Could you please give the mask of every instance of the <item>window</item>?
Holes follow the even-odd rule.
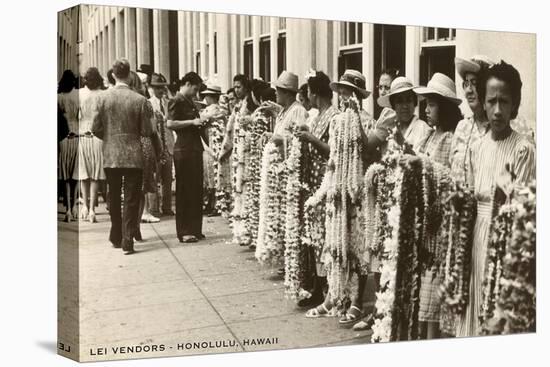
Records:
[[[201,71],[200,67],[201,63],[201,56],[200,51],[196,51],[195,56],[195,69],[197,74],[201,75]]]
[[[423,47],[421,52],[420,61],[420,85],[426,85],[433,74],[437,72],[443,73],[453,80],[455,79],[455,68],[454,64],[455,50],[455,46],[446,46],[442,47]],[[419,103],[420,118],[425,119],[426,118],[425,114],[426,102],[421,100]]]
[[[270,55],[270,41],[269,37],[265,37],[260,40],[260,76],[264,81],[271,82],[270,73],[271,68]]]
[[[214,43],[213,47],[214,55],[214,73],[217,74],[218,72],[218,63],[217,44],[217,32],[214,32],[214,39],[213,37]]]
[[[362,39],[362,27],[363,29],[362,23],[350,22],[342,22],[341,45],[343,46],[347,46],[351,45],[362,44],[363,40]]]
[[[278,53],[277,58],[277,66],[278,64],[277,71],[278,75],[280,75],[284,69],[285,71],[286,69],[286,33],[280,33],[277,40],[278,44],[278,48],[277,49]]]
[[[456,39],[456,29],[450,28],[445,28],[425,27],[423,31],[423,42],[426,43],[430,42],[453,41]]]
[[[347,50],[340,51],[340,54],[338,58],[338,72],[339,76],[343,75],[344,71],[348,69],[358,70],[356,71],[362,72],[362,49],[353,49]]]
[[[247,41],[245,41],[244,46],[243,72],[248,78],[252,78],[253,76],[253,44],[251,40]]]

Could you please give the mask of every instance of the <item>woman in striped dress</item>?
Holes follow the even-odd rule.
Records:
[[[450,168],[449,160],[454,130],[462,117],[458,106],[462,101],[456,97],[456,88],[454,82],[448,77],[439,73],[435,73],[426,87],[420,87],[413,89],[418,96],[426,98],[427,102],[426,111],[427,121],[434,128],[426,134],[414,148],[417,154],[429,157],[432,161]],[[419,320],[421,327],[420,334],[422,338],[432,339],[440,336],[439,320],[440,302],[439,292],[440,284],[440,277],[435,274],[435,269],[427,269],[421,278],[420,297]]]
[[[81,113],[79,130],[81,135],[78,151],[78,178],[81,182],[82,196],[84,204],[80,214],[80,219],[87,219],[92,223],[96,222],[95,212],[95,208],[98,190],[98,181],[106,179],[103,167],[103,155],[102,150],[103,142],[91,133],[91,127],[96,110],[97,102],[101,95],[101,87],[103,84],[103,80],[97,68],[92,67],[87,70],[85,77],[86,83],[86,87],[80,90],[80,109]]]
[[[76,208],[76,187],[75,182],[78,178],[77,160],[79,141],[79,123],[78,119],[79,107],[79,94],[76,85],[77,81],[73,72],[69,70],[65,70],[59,83],[58,90],[58,106],[62,112],[68,124],[69,132],[59,143],[59,159],[58,163],[59,177],[65,184],[65,199],[66,209],[65,222],[73,221],[74,215],[78,215]]]
[[[521,90],[522,84],[519,73],[513,66],[502,61],[486,70],[478,85],[478,92],[489,120],[490,130],[483,138],[474,144],[469,152],[469,167],[467,179],[474,189],[477,200],[477,215],[474,230],[470,283],[469,302],[466,312],[460,319],[457,326],[457,336],[471,336],[480,335],[481,325],[479,318],[481,306],[483,302],[482,288],[485,271],[485,264],[490,233],[490,228],[493,212],[493,199],[497,181],[502,182],[502,177],[508,177],[516,184],[525,184],[535,178],[535,150],[533,145],[523,136],[511,128],[510,121],[517,116],[521,98]]]

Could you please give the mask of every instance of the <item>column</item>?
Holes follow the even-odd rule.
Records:
[[[239,72],[240,49],[239,44],[240,36],[240,32],[239,15],[231,14],[230,17],[230,27],[231,31],[230,36],[231,47],[230,45],[231,53],[231,78]]]
[[[193,20],[192,13],[186,10],[185,15],[185,39],[185,44],[187,65],[186,69],[180,70],[180,73],[183,75],[188,72],[194,70],[194,56],[193,41],[194,37],[193,26]]]
[[[261,16],[252,16],[252,34],[253,56],[253,78],[260,78],[260,46]]]
[[[208,77],[207,68],[207,59],[206,50],[207,36],[206,31],[207,33],[206,23],[207,15],[205,12],[201,12],[199,16],[199,47],[201,56],[200,59],[200,73],[203,78]]]
[[[270,17],[270,64],[271,68],[270,73],[270,78],[272,82],[277,80],[278,74],[277,76],[278,68],[278,47],[279,25],[279,17]]]
[[[217,40],[218,56],[218,77],[217,79],[220,86],[224,92],[232,86],[232,62],[233,60],[231,52],[231,15],[227,14],[217,14],[216,19]]]
[[[116,23],[116,58],[120,58],[122,57],[129,58],[126,52],[125,35],[125,21],[126,15],[125,10],[117,12]]]
[[[341,42],[341,32],[342,22],[336,21],[332,21],[333,30],[332,35],[334,50],[332,57],[333,57],[332,71],[331,80],[338,80],[339,77],[338,72],[338,66],[339,50]]]
[[[299,75],[299,83],[303,83],[305,74],[313,65],[314,55],[316,46],[314,41],[312,39],[312,34],[314,31],[313,20],[299,19],[287,19],[287,70]]]
[[[178,65],[179,73],[178,78],[181,78],[187,72],[188,68],[187,66],[186,51],[187,44],[185,28],[186,26],[185,11],[178,11],[177,15],[178,21],[177,27],[178,37]]]
[[[212,13],[207,13],[206,16],[208,19],[207,37],[209,48],[208,57],[208,61],[207,59],[209,73],[208,74],[208,78],[211,83],[217,83],[216,77],[215,58],[215,54],[216,50],[215,49],[214,34],[216,30],[216,24],[215,20],[216,14]]]
[[[130,63],[132,69],[136,70],[139,65],[137,65],[137,50],[136,27],[136,8],[126,8],[125,11],[124,21],[125,25],[124,29],[124,33],[126,56]]]
[[[366,78],[366,89],[371,92],[371,96],[364,101],[363,102],[363,108],[372,116],[374,116],[374,100],[373,102],[375,82],[374,69],[374,24],[370,23],[362,23],[362,37],[363,41],[362,48],[362,64],[363,74]]]
[[[137,65],[144,64],[151,64],[150,43],[151,41],[149,37],[149,30],[152,25],[150,24],[148,14],[150,10],[146,9],[136,9],[137,13],[137,54]]]
[[[109,25],[110,23],[108,34],[109,32],[109,65],[112,65],[115,59],[117,58],[116,53],[117,53],[116,46],[117,41],[116,39],[116,35],[118,26],[116,24],[114,19],[109,22]]]
[[[109,52],[109,32],[108,27],[104,27],[103,42],[103,51],[102,49],[103,55],[103,73],[105,76],[107,72],[111,67]]]
[[[169,42],[169,34],[168,11],[166,10],[153,9],[153,46],[155,51],[154,64],[153,68],[155,72],[160,73],[168,79],[170,75]]]
[[[413,84],[418,85],[420,77],[420,32],[421,28],[414,26],[406,26],[406,33],[405,68],[405,75],[411,80]]]

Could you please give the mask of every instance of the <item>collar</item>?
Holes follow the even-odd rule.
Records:
[[[117,81],[114,87],[117,88],[130,88],[128,84],[123,82]]]

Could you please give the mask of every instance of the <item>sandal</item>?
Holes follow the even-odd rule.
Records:
[[[360,321],[354,325],[353,326],[353,330],[357,331],[361,331],[371,329],[374,324],[374,322],[375,318],[373,313],[370,313],[365,319]]]
[[[339,320],[339,324],[345,326],[351,325],[356,323],[358,321],[363,318],[363,315],[362,310],[357,307],[353,305],[351,305],[347,313],[344,314]],[[351,310],[355,310],[358,312],[356,313],[352,313]]]
[[[322,303],[316,307],[311,309],[306,312],[305,317],[308,318],[335,317],[334,307],[330,308],[332,309],[327,309],[327,308],[324,303]]]

